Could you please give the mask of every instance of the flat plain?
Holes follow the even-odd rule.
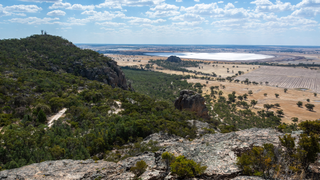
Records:
[[[284,88],[289,88],[293,89],[295,88],[307,90],[310,90],[311,92],[320,93],[320,70],[313,70],[302,68],[283,67],[267,66],[261,66],[261,68],[256,69],[256,70],[238,77],[236,79],[243,81],[247,79],[252,82],[253,81],[260,83],[261,82],[268,85],[272,86],[276,86]]]

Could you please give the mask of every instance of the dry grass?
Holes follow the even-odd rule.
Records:
[[[258,85],[246,85],[238,83],[221,82],[213,81],[209,81],[205,88],[203,88],[203,92],[209,94],[210,92],[210,86],[218,86],[221,84],[225,86],[225,89],[221,89],[223,90],[225,96],[235,91],[237,96],[242,95],[246,93],[250,90],[254,91],[253,92],[252,96],[248,96],[248,104],[253,99],[258,101],[258,103],[255,107],[254,112],[263,109],[263,104],[272,104],[279,103],[281,107],[277,109],[276,107],[270,110],[276,111],[279,109],[283,109],[284,113],[284,118],[283,116],[282,121],[288,123],[292,123],[291,118],[294,117],[298,117],[299,121],[306,120],[314,120],[319,119],[320,107],[320,102],[315,102],[316,100],[320,100],[320,96],[315,98],[313,93],[295,90],[288,90],[287,93],[284,93],[284,89],[275,87]],[[313,112],[307,110],[304,105],[300,108],[295,104],[299,101],[302,101],[305,105],[307,103],[306,99],[310,99],[310,103],[316,105]],[[205,84],[207,80],[191,79],[187,82],[194,83],[198,83]],[[279,98],[275,98],[275,93],[279,94]],[[265,98],[264,93],[268,93]]]

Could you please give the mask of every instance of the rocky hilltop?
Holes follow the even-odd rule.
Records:
[[[189,90],[183,90],[181,91],[180,92],[180,96],[175,100],[174,105],[177,109],[182,110],[186,110],[195,112],[198,116],[204,118],[204,119],[208,119],[209,118],[208,114],[208,110],[205,104],[205,99],[199,94],[193,91]]]
[[[44,35],[34,35],[30,37],[19,39],[0,40],[0,65],[8,67],[12,66],[25,69],[27,68],[57,72],[65,72],[84,77],[92,80],[96,80],[110,85],[113,87],[118,87],[126,90],[130,89],[127,84],[125,76],[121,69],[116,62],[107,57],[94,51],[86,49],[81,49],[77,47],[71,42],[58,36]]]
[[[168,57],[166,61],[179,63],[180,62],[182,61],[179,57],[175,56],[172,56]]]
[[[173,175],[165,173],[165,165],[161,158],[161,154],[166,151],[173,153],[177,156],[182,155],[208,167],[205,172],[201,177],[195,179],[229,179],[238,180],[247,179],[258,180],[258,177],[244,177],[240,176],[240,170],[235,164],[237,155],[253,146],[261,146],[265,143],[271,143],[278,147],[279,141],[278,136],[284,135],[273,129],[261,129],[255,128],[245,130],[223,134],[219,133],[215,134],[207,134],[192,141],[176,136],[171,136],[166,134],[160,133],[153,134],[143,140],[146,142],[152,140],[157,142],[161,149],[155,153],[151,152],[146,152],[139,155],[122,160],[117,163],[113,162],[109,162],[102,160],[97,161],[89,160],[66,160],[50,161],[28,165],[20,168],[2,171],[0,173],[0,179],[77,179],[92,179],[125,180],[135,177],[129,170],[138,161],[143,160],[147,163],[148,167],[146,171],[139,177],[144,180],[159,180],[161,179],[172,180],[177,178]]]

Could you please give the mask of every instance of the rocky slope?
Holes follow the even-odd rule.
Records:
[[[180,96],[175,100],[174,105],[177,109],[182,110],[187,110],[195,112],[198,116],[204,118],[204,119],[208,119],[209,118],[208,114],[208,110],[205,104],[205,100],[201,95],[196,93],[196,92],[189,90],[184,90],[180,91]]]
[[[277,146],[279,142],[278,136],[284,135],[273,129],[262,129],[255,128],[223,134],[207,134],[192,141],[187,140],[180,137],[159,133],[153,134],[146,138],[143,142],[147,142],[151,140],[158,141],[158,145],[163,148],[154,153],[150,152],[146,152],[134,157],[130,157],[117,163],[100,160],[98,161],[89,160],[81,161],[69,160],[49,161],[30,165],[15,169],[2,171],[0,173],[0,179],[96,179],[96,178],[112,180],[130,179],[135,176],[130,172],[130,168],[139,160],[144,160],[148,165],[147,171],[139,177],[144,180],[158,180],[162,179],[173,180],[177,177],[165,173],[165,165],[161,159],[161,154],[166,151],[173,153],[177,156],[182,155],[197,162],[207,166],[205,173],[196,179],[232,179],[236,180],[247,179],[261,179],[256,177],[243,177],[239,176],[241,170],[235,165],[237,154],[253,146],[260,146],[265,143],[271,143]]]

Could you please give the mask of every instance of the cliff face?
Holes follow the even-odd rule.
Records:
[[[90,80],[96,80],[110,85],[114,88],[115,87],[123,88],[121,89],[127,90],[132,87],[127,85],[125,75],[121,69],[114,60],[110,60],[108,61],[107,61],[105,65],[97,67],[86,67],[84,63],[78,62],[74,62],[72,67],[68,67],[67,72],[70,73],[80,75],[89,79]]]
[[[182,90],[180,93],[180,95],[175,101],[174,105],[177,109],[182,110],[186,110],[195,112],[198,116],[204,118],[204,119],[208,119],[209,118],[208,114],[208,110],[204,103],[205,103],[205,99],[199,94],[195,93],[194,91],[188,90]]]
[[[165,172],[165,165],[161,158],[161,154],[166,151],[173,153],[177,156],[184,155],[185,157],[208,167],[202,176],[194,179],[220,179],[218,180],[229,179],[239,180],[246,179],[258,180],[261,178],[255,177],[243,177],[239,176],[241,170],[235,165],[237,154],[254,146],[261,146],[266,143],[271,143],[278,147],[279,141],[278,136],[284,135],[273,129],[262,129],[254,128],[241,131],[223,134],[219,133],[215,134],[207,134],[192,141],[179,137],[160,133],[152,134],[143,141],[148,142],[151,140],[158,142],[158,146],[162,147],[158,152],[146,152],[134,157],[130,157],[117,163],[100,160],[96,162],[92,160],[69,160],[49,161],[30,165],[15,169],[0,171],[0,179],[79,179],[93,179],[98,178],[112,180],[126,180],[135,177],[129,170],[138,161],[143,160],[147,163],[148,167],[146,171],[139,177],[144,180],[160,180],[162,179],[173,180],[178,178]]]

